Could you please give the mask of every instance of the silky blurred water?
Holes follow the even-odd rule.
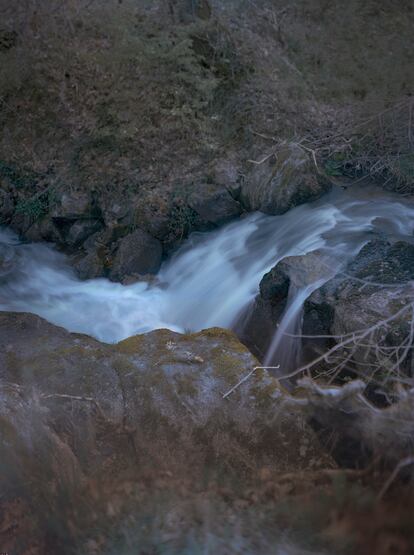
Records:
[[[167,328],[178,331],[197,330],[213,326],[231,327],[257,294],[261,278],[279,261],[288,256],[304,254],[317,250],[325,251],[337,269],[356,253],[365,242],[375,235],[397,239],[412,239],[414,224],[414,205],[401,197],[369,190],[353,192],[336,190],[318,201],[298,207],[281,216],[270,216],[259,213],[250,214],[216,231],[192,234],[179,250],[163,264],[155,283],[140,282],[130,285],[121,285],[105,279],[79,280],[69,266],[65,257],[49,245],[21,243],[13,233],[4,229],[0,231],[0,310],[31,312],[71,331],[85,333],[105,342],[116,342],[132,335],[160,328]],[[271,347],[273,354],[278,348],[283,331],[297,331],[304,299],[333,274],[333,267],[328,267],[317,280],[305,274],[302,287],[291,293],[284,320]]]

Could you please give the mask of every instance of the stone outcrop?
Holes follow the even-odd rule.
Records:
[[[285,213],[290,209],[301,204],[315,200],[330,189],[330,184],[326,177],[319,173],[308,153],[297,144],[286,144],[278,150],[276,156],[272,156],[267,160],[254,166],[247,178],[242,188],[241,197],[246,206],[253,210],[259,210],[268,214],[276,215]]]
[[[318,448],[312,437],[312,432],[292,414],[280,415],[277,425],[272,419],[283,392],[275,380],[259,369],[253,376],[224,400],[224,395],[259,363],[231,332],[216,328],[189,335],[182,335],[166,330],[160,330],[127,339],[115,345],[106,345],[86,336],[72,334],[33,315],[12,313],[0,313],[0,370],[2,383],[13,384],[22,392],[22,401],[27,402],[34,395],[45,410],[46,419],[53,424],[59,423],[68,431],[77,456],[76,445],[81,446],[90,432],[86,423],[95,428],[99,418],[104,417],[112,423],[151,433],[160,427],[174,432],[174,441],[187,436],[203,435],[205,441],[210,442],[218,431],[248,453],[253,448],[259,451],[254,455],[280,468],[293,469],[308,464],[299,453],[304,436],[309,449],[317,456]],[[101,460],[106,456],[96,444],[88,464],[92,464],[92,459]],[[228,446],[224,441],[220,448],[224,457]],[[111,451],[110,444],[104,448]],[[289,428],[289,436],[284,435]]]
[[[302,332],[304,336],[323,336],[319,338],[307,338],[303,339],[304,357],[310,360],[334,347],[337,343],[355,333],[355,342],[347,348],[352,349],[347,370],[355,367],[359,375],[365,376],[368,381],[375,375],[382,381],[388,372],[401,372],[407,375],[412,375],[411,335],[414,270],[414,245],[401,241],[391,243],[377,239],[366,244],[350,264],[317,290],[305,301]],[[290,286],[296,289],[327,275],[327,268],[332,268],[334,273],[338,263],[329,259],[326,254],[316,251],[303,256],[286,258],[262,278],[260,292],[255,301],[242,334],[243,340],[258,354],[263,356],[286,308]],[[390,357],[392,347],[403,346]],[[364,331],[372,328],[372,333],[363,338]],[[342,353],[343,360],[349,355],[349,351]],[[386,326],[380,323],[388,320]],[[403,357],[404,345],[407,349]],[[375,348],[383,346],[384,350]]]
[[[31,516],[32,528],[21,540],[31,541],[35,530],[42,536],[52,534],[54,548],[39,548],[39,553],[68,552],[71,545],[82,540],[73,530],[84,530],[93,539],[98,521],[103,542],[123,532],[123,520],[129,514],[138,520],[154,512],[151,503],[160,487],[164,494],[157,506],[157,514],[168,509],[168,499],[192,500],[209,476],[219,476],[229,496],[238,495],[265,469],[267,477],[282,473],[336,466],[328,455],[321,453],[316,437],[295,407],[287,411],[283,403],[283,391],[275,380],[262,370],[257,370],[228,396],[223,397],[259,364],[231,332],[215,328],[184,336],[164,329],[130,338],[115,345],[104,345],[86,336],[72,334],[29,314],[0,313],[0,440],[2,445],[1,484],[8,512],[14,514],[9,504],[24,503]],[[53,529],[55,513],[59,515],[59,530]],[[3,535],[13,547],[12,532]],[[93,553],[89,546],[83,546],[80,552]],[[162,523],[159,534],[166,528]]]

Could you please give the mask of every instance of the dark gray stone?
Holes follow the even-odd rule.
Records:
[[[71,226],[65,238],[65,242],[72,247],[77,247],[81,245],[86,239],[98,231],[102,228],[102,222],[96,219],[82,219],[74,222]]]
[[[74,264],[75,269],[79,277],[84,280],[102,277],[105,275],[105,267],[104,262],[97,252],[93,253],[89,253],[80,260]]]
[[[4,225],[8,224],[13,214],[14,210],[14,204],[12,196],[9,192],[0,189],[0,225]]]
[[[162,256],[162,247],[161,243],[146,232],[140,229],[138,229],[120,240],[117,249],[110,274],[110,278],[115,281],[120,281],[132,274],[154,274],[158,271],[161,264]]]
[[[227,190],[222,188],[211,185],[199,185],[201,186],[188,197],[188,204],[193,211],[207,223],[218,226],[228,222],[242,214],[243,210],[239,202],[235,200]]]

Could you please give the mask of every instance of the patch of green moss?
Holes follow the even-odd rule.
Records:
[[[174,380],[176,385],[178,395],[192,398],[196,397],[198,393],[198,389],[197,389],[195,376],[189,373],[175,376]]]
[[[111,364],[115,371],[120,375],[128,374],[132,373],[136,373],[137,370],[136,367],[128,358],[120,356],[116,356],[111,362]]]
[[[131,355],[139,353],[139,352],[143,345],[145,340],[144,336],[138,335],[131,337],[122,341],[116,345],[115,345],[114,349],[119,352],[123,354]]]
[[[279,387],[275,379],[265,384],[259,382],[251,388],[251,393],[254,397],[257,408],[264,409],[270,409],[275,406],[275,401],[274,397],[275,393],[279,391]]]
[[[222,348],[216,346],[210,353],[210,361],[213,365],[213,375],[217,378],[223,379],[229,384],[235,384],[240,378],[242,374],[242,369],[241,362],[238,358],[231,354],[226,353]]]
[[[217,327],[213,327],[191,334],[189,337],[194,339],[206,337],[207,338],[217,339],[224,342],[223,343],[227,348],[235,352],[240,353],[249,353],[248,349],[243,345],[232,331],[222,328]]]

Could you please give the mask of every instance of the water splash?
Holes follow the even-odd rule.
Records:
[[[298,207],[281,216],[269,216],[258,213],[251,214],[216,231],[205,233],[194,233],[176,253],[163,264],[156,283],[141,282],[125,286],[102,279],[80,281],[70,268],[65,257],[47,245],[18,243],[17,237],[6,230],[0,231],[0,310],[32,312],[71,331],[89,334],[105,342],[116,342],[129,336],[159,328],[167,328],[181,332],[188,329],[197,330],[213,326],[231,327],[257,294],[261,278],[279,261],[286,257],[322,250],[346,262],[374,233],[396,238],[411,237],[414,226],[414,205],[399,197],[383,193],[335,191],[315,203]],[[273,352],[280,348],[283,326],[287,330],[296,329],[300,318],[300,308],[313,286],[308,282],[304,288],[293,295],[278,335],[274,341]]]

